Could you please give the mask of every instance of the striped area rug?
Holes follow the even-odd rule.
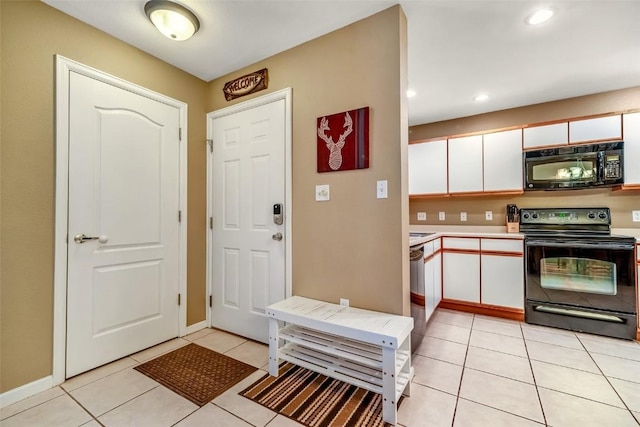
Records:
[[[387,425],[382,419],[382,400],[381,395],[328,377],[289,363],[281,365],[279,377],[265,376],[238,394],[256,402],[270,409],[309,427],[347,426],[380,427]]]

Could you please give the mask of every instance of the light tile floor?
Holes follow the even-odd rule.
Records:
[[[415,373],[410,397],[404,400],[399,410],[399,426],[549,426],[560,427],[617,426],[640,426],[640,344],[465,313],[439,309],[426,329],[426,335],[413,357]],[[59,386],[0,410],[0,426],[118,426],[154,427],[247,426],[291,427],[298,424],[238,395],[239,391],[266,373],[268,358],[267,347],[222,331],[206,329],[182,338],[172,340],[71,379]],[[261,368],[252,375],[208,404],[200,408],[133,369],[138,364],[189,343],[193,342]]]

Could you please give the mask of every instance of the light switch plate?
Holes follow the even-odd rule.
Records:
[[[377,186],[376,190],[377,198],[380,199],[384,199],[388,198],[387,184],[388,184],[387,180],[379,180],[381,181],[377,181]]]
[[[460,215],[460,221],[465,222],[467,221],[467,213],[465,212],[461,212]]]
[[[492,221],[493,219],[493,215],[492,211],[485,211],[485,217],[487,221]]]
[[[318,201],[329,201],[330,199],[330,186],[328,185],[316,185],[315,190],[315,200]]]
[[[636,210],[632,211],[632,221],[635,222],[640,222],[640,210]]]
[[[439,212],[439,213],[438,217],[440,221],[444,221],[445,219],[445,212]]]
[[[417,220],[420,221],[426,221],[427,218],[426,213],[427,212],[418,212],[417,215]]]

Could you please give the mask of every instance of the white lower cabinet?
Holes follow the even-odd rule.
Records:
[[[492,305],[513,308],[524,309],[524,293],[523,260],[522,256],[517,257],[513,256],[491,255],[481,254],[481,300],[482,304]]]
[[[523,241],[518,239],[502,239],[482,238],[481,243],[481,304],[524,309],[524,274]]]
[[[443,248],[444,252],[442,265],[443,285],[443,298],[460,301],[480,303],[480,239],[476,238],[461,238],[443,237]]]
[[[442,299],[442,253],[438,252],[433,258],[434,270],[434,304],[436,308]]]
[[[425,315],[427,322],[442,299],[441,282],[441,260],[440,247],[441,249],[440,239],[438,239],[425,245],[425,253],[424,274],[425,288],[424,292],[425,298]]]
[[[443,237],[443,250],[442,275],[443,299],[516,309],[524,309],[524,276],[523,241],[519,239],[481,238],[453,238]]]

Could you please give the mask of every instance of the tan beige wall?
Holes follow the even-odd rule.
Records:
[[[293,294],[337,303],[341,297],[350,299],[351,305],[394,313],[408,313],[407,204],[405,179],[402,167],[406,162],[407,117],[401,101],[406,81],[406,19],[398,5],[371,17],[267,59],[211,82],[209,110],[216,110],[235,103],[223,100],[222,88],[225,82],[246,73],[268,67],[270,80],[268,91],[257,92],[253,97],[288,87],[293,89],[293,199],[292,204]],[[370,106],[370,169],[318,174],[316,170],[316,117],[357,108]],[[330,202],[314,202],[314,189],[317,184],[330,184],[331,198]],[[389,180],[389,198],[384,200],[375,199],[376,180]]]
[[[559,206],[584,207],[609,207],[612,211],[612,226],[616,228],[640,228],[640,224],[631,222],[631,211],[639,209],[640,191],[612,191],[608,189],[549,192],[529,192],[520,196],[493,196],[459,197],[410,200],[410,224],[458,225],[504,225],[506,204],[514,203],[521,207],[555,207]],[[640,109],[640,87],[631,88],[540,104],[418,126],[410,127],[410,140],[415,141],[457,134],[489,130],[578,117]],[[427,212],[427,221],[417,221],[417,212]],[[468,212],[468,221],[464,223],[459,221],[461,211]],[[485,221],[485,213],[488,209],[493,211],[493,221]],[[446,221],[439,221],[437,214],[442,211],[446,213]]]
[[[206,83],[180,70],[37,1],[1,1],[1,107],[2,111],[1,150],[2,207],[1,218],[1,262],[0,393],[50,375],[52,371],[53,268],[54,260],[54,172],[55,164],[54,119],[54,54],[59,54],[187,103],[189,116],[188,227],[188,325],[205,319],[205,121]]]

